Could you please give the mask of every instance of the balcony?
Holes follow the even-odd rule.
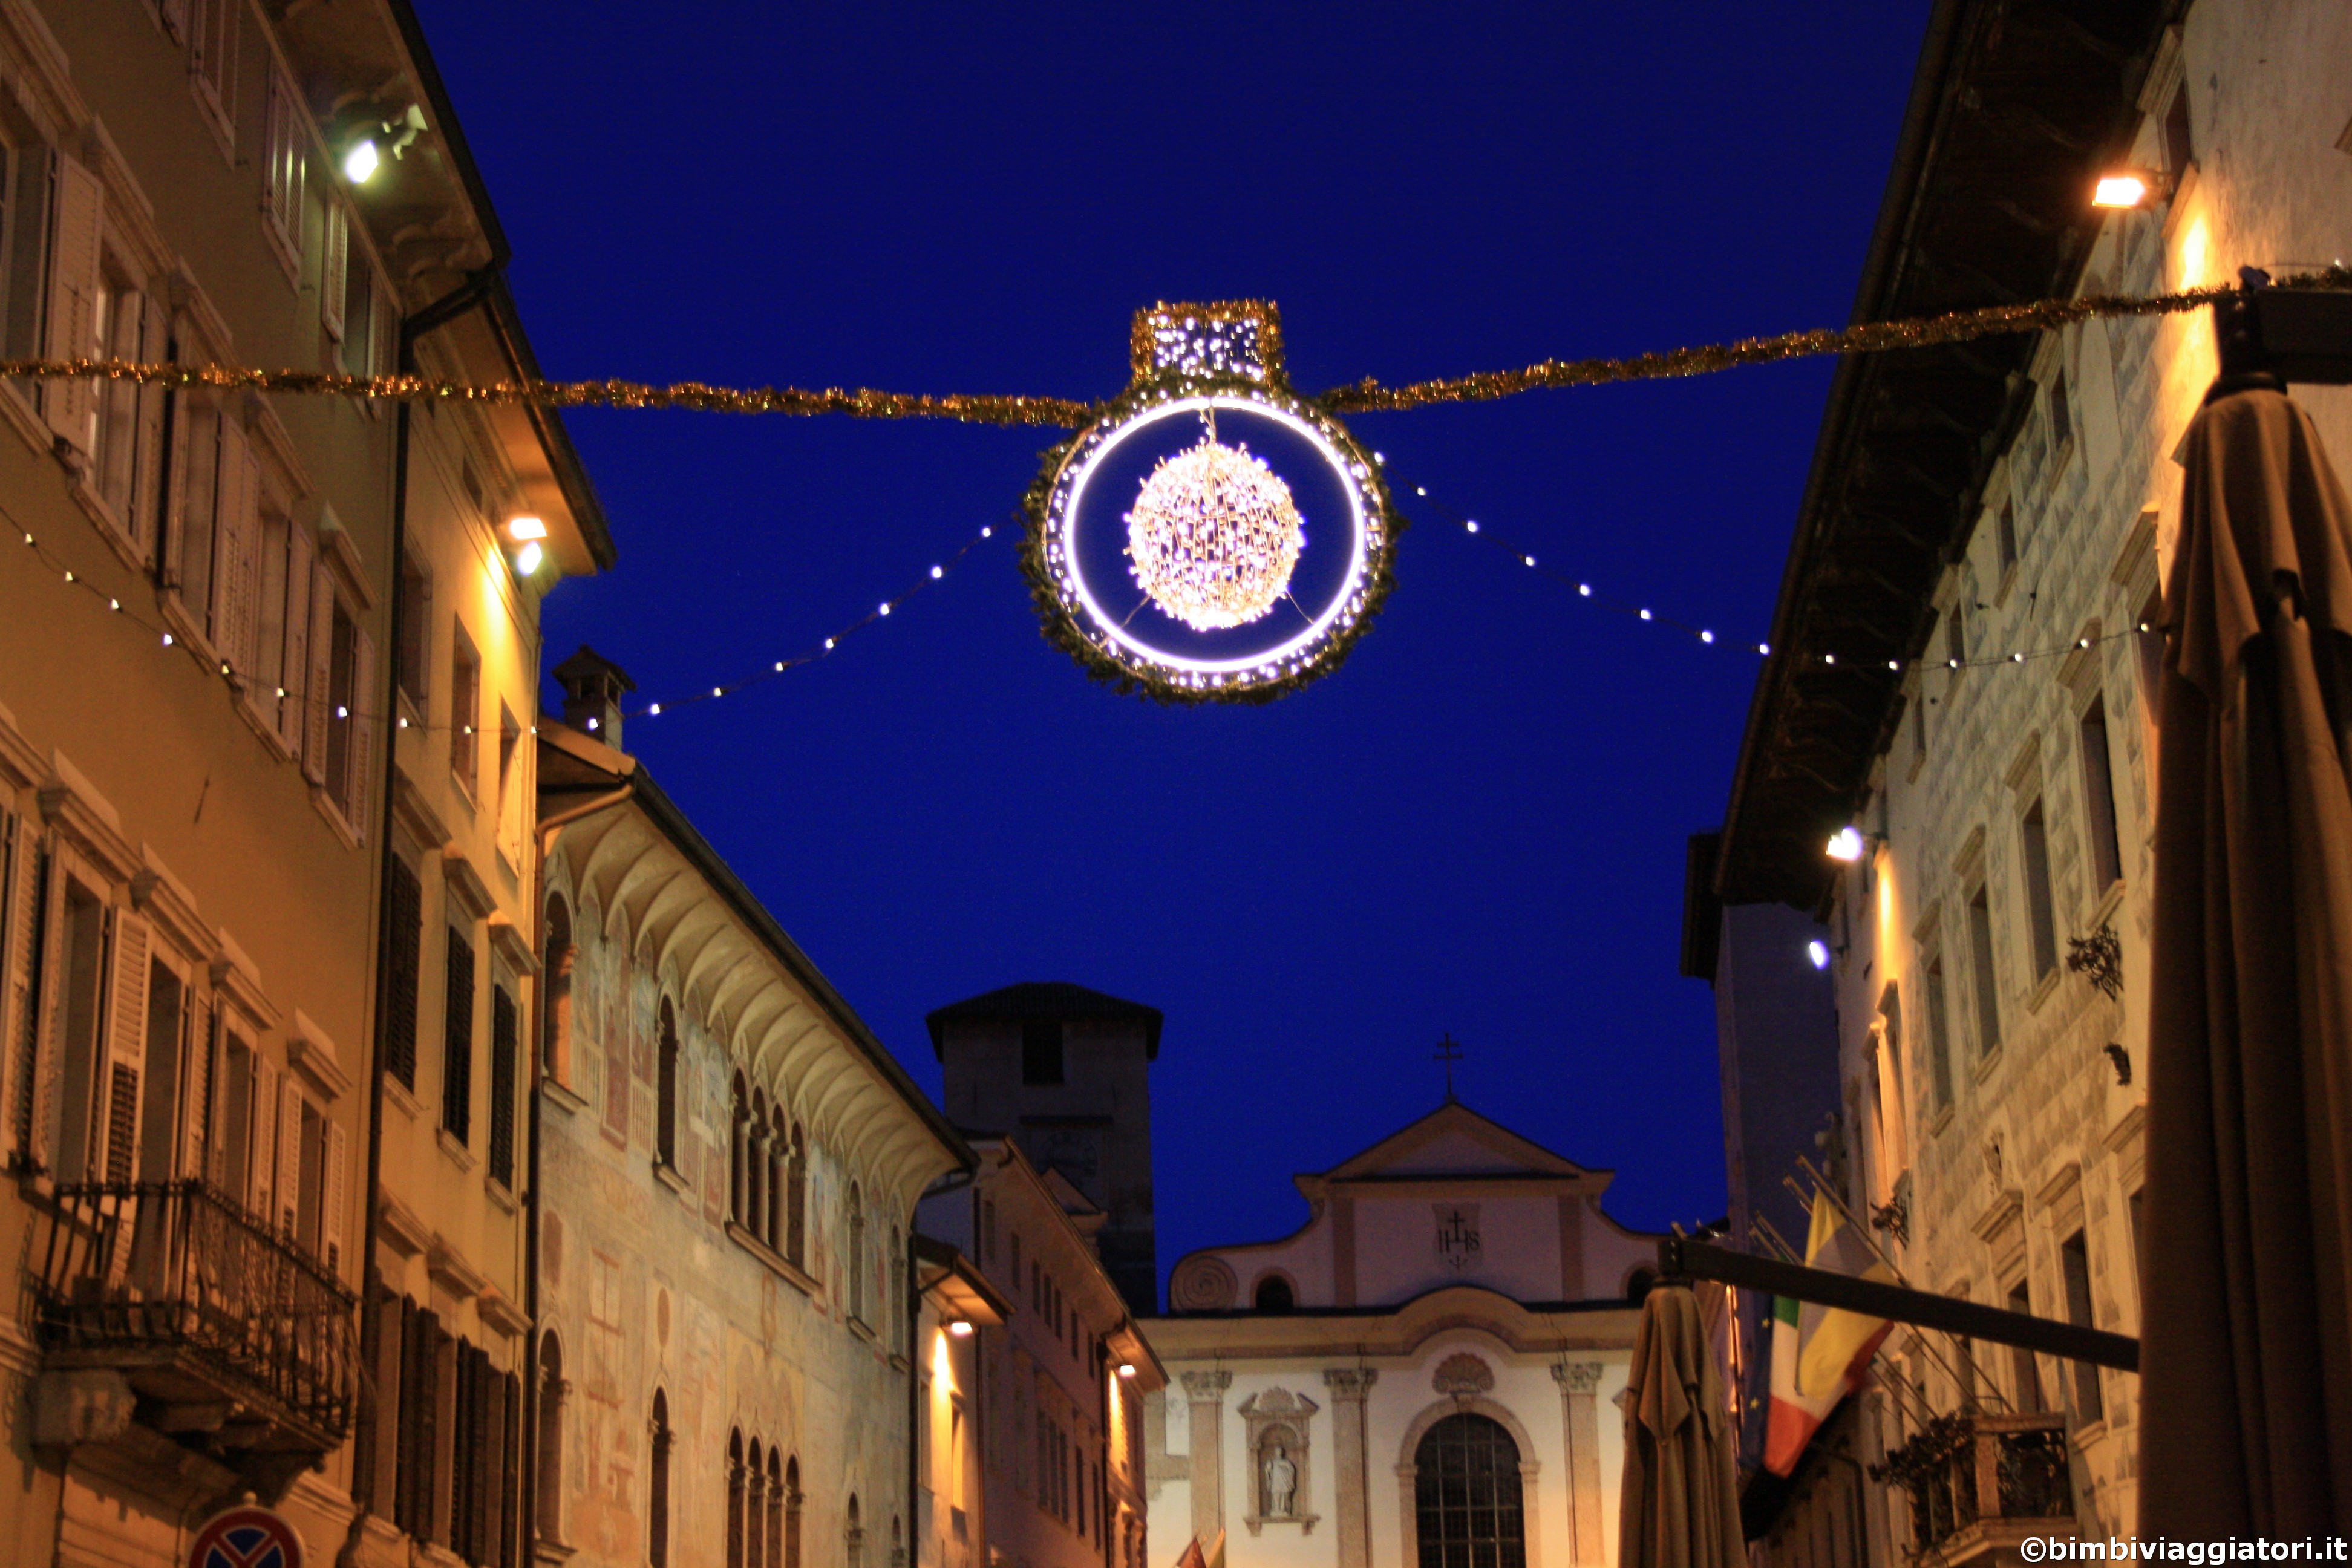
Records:
[[[37,1332],[44,1352],[44,1438],[60,1444],[110,1440],[135,1425],[205,1452],[262,1490],[273,1492],[342,1440],[353,1423],[358,1372],[354,1297],[318,1258],[205,1181],[185,1180],[161,1184],[88,1184],[58,1186],[32,1249]]]
[[[2063,1415],[1964,1413],[1939,1417],[1872,1469],[1873,1479],[1902,1488],[1910,1496],[1914,1554],[1924,1568],[1960,1568],[1972,1563],[2013,1564],[2021,1561],[2019,1546],[2028,1536],[2073,1535],[2077,1531]]]

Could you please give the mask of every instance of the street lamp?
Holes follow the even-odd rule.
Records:
[[[2095,186],[2091,205],[2101,209],[2122,210],[2150,206],[2167,194],[2167,183],[2161,174],[2142,168],[2125,168],[2100,175]]]
[[[1850,825],[1840,829],[1828,839],[1824,850],[1831,858],[1849,864],[1860,860],[1867,851],[1867,838],[1856,826]]]

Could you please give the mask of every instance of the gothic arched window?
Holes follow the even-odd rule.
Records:
[[[562,1456],[564,1436],[565,1392],[560,1341],[551,1332],[541,1341],[538,1395],[536,1509],[539,1537],[548,1543],[562,1543]]]
[[[729,1215],[737,1226],[748,1227],[749,1127],[749,1108],[744,1077],[739,1070],[731,1079],[730,1103],[730,1167]]]
[[[788,1499],[788,1483],[776,1449],[770,1448],[766,1489],[766,1523],[767,1558],[761,1568],[781,1568],[787,1557],[787,1541],[794,1543],[789,1549],[793,1561],[797,1563],[797,1500]],[[796,1464],[792,1475],[796,1483]]]
[[[849,1315],[855,1320],[870,1324],[866,1287],[866,1226],[862,1189],[854,1182],[848,1190],[844,1264],[846,1303]]]
[[[774,1197],[766,1185],[766,1103],[763,1090],[754,1089],[751,1092],[750,1119],[746,1132],[746,1202],[745,1228],[754,1236],[765,1239],[765,1218]]]
[[[727,1509],[725,1557],[726,1568],[746,1568],[746,1500],[747,1479],[743,1437],[740,1427],[730,1431],[727,1452]],[[761,1568],[754,1558],[749,1568]]]
[[[669,1568],[670,1475],[673,1437],[665,1391],[655,1391],[649,1425],[650,1478],[647,1514],[647,1562],[650,1568]]]
[[[781,1568],[801,1568],[801,1532],[802,1496],[797,1458],[793,1457],[786,1461],[782,1481],[783,1520],[783,1552]]]
[[[782,1253],[789,1239],[790,1180],[789,1173],[789,1146],[781,1100],[771,1108],[770,1121],[764,1139],[767,1151],[766,1175],[771,1195],[762,1238],[772,1249]]]
[[[1415,1451],[1415,1502],[1419,1568],[1526,1568],[1523,1498],[1519,1452],[1508,1431],[1490,1417],[1466,1412],[1442,1418],[1424,1435]]]
[[[791,1127],[788,1142],[789,1154],[784,1192],[785,1233],[784,1256],[796,1266],[805,1268],[807,1160],[803,1128],[796,1122]]]
[[[853,1494],[848,1498],[845,1519],[845,1562],[847,1568],[863,1568],[863,1533],[859,1500]]]
[[[541,1053],[543,1076],[553,1081],[567,1084],[571,1081],[571,1047],[570,1029],[572,975],[577,953],[568,904],[560,893],[551,894],[547,905],[541,1011]]]
[[[659,1039],[657,1061],[656,1155],[661,1164],[675,1167],[677,1163],[678,1105],[679,1044],[675,1014],[670,1002],[665,997],[659,1012]]]

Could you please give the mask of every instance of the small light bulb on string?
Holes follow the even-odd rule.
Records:
[[[649,705],[648,710],[649,716],[659,716],[662,710],[661,704],[656,701]]]
[[[167,632],[162,635],[162,645],[167,648],[173,646],[174,639],[172,634]]]
[[[1639,610],[1639,618],[1645,622],[1654,620],[1653,611],[1645,607]]]
[[[1715,636],[1711,630],[1704,629],[1699,634],[1701,641],[1705,644],[1712,645],[1715,639]]]
[[[1823,653],[1822,658],[1822,663],[1826,666],[1835,666],[1836,658],[1834,653]]]
[[[1578,590],[1580,595],[1585,597],[1591,597],[1592,590],[1589,584],[1579,584]]]
[[[1535,557],[1531,555],[1528,555],[1523,558],[1526,565],[1529,568],[1534,568],[1537,564],[1537,561]]]
[[[887,616],[891,612],[891,605],[886,601],[879,605],[878,612],[879,616]]]
[[[1478,531],[1478,525],[1475,520],[1465,521],[1465,531],[1474,534]]]

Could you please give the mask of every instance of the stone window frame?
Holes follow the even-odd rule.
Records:
[[[1533,1458],[1535,1442],[1520,1419],[1508,1407],[1483,1395],[1458,1394],[1441,1397],[1423,1408],[1408,1425],[1401,1443],[1395,1472],[1400,1483],[1400,1568],[1420,1568],[1416,1487],[1418,1473],[1417,1452],[1423,1438],[1439,1421],[1458,1414],[1480,1415],[1495,1421],[1509,1434],[1520,1454],[1523,1543],[1526,1562],[1531,1566],[1545,1563],[1540,1530],[1539,1461]]]

